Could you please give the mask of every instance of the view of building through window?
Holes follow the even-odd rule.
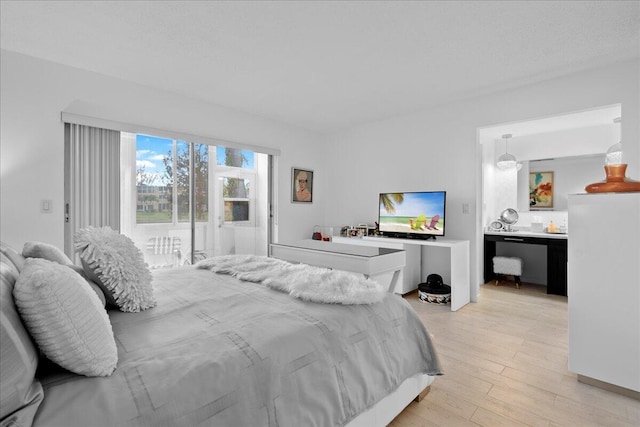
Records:
[[[269,198],[268,185],[269,155],[251,151],[142,134],[121,133],[121,166],[124,173],[121,183],[121,201],[123,208],[121,228],[144,253],[145,260],[152,269],[182,265],[207,256],[236,253],[266,254],[268,245],[268,208]]]
[[[186,222],[190,222],[190,172],[191,146],[188,142],[146,135],[136,134],[136,187],[137,193],[136,220],[137,224]],[[254,169],[254,152],[224,147],[212,147],[202,144],[193,144],[194,164],[193,170],[195,181],[193,197],[195,202],[195,222],[208,222],[209,206],[209,148],[215,148],[216,165],[249,169]],[[249,181],[242,178],[224,178],[223,191],[225,202],[225,221],[246,221],[249,217]]]
[[[186,142],[138,134],[136,138],[136,179],[137,199],[136,222],[140,224],[149,223],[163,223],[190,222],[190,172],[191,146],[194,152],[194,161],[195,191],[194,195],[196,221],[207,221],[208,209],[208,200],[209,146],[201,144],[190,144]]]

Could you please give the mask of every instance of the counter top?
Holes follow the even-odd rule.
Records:
[[[540,232],[534,232],[527,230],[517,230],[509,232],[503,231],[484,231],[484,235],[493,235],[509,237],[535,237],[539,238],[560,239],[568,239],[568,234]]]

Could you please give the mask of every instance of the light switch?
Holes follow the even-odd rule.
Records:
[[[464,214],[468,214],[470,208],[469,203],[463,203],[462,208],[462,213]]]
[[[42,200],[41,203],[41,213],[52,213],[52,200]]]

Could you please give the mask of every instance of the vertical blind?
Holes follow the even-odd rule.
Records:
[[[88,226],[109,226],[118,232],[120,228],[120,132],[116,131],[75,124],[65,123],[65,253],[73,259],[73,237],[76,231]]]

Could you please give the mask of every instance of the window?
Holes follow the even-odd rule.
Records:
[[[123,230],[145,254],[145,261],[153,268],[181,265],[203,257],[236,253],[266,255],[268,246],[269,220],[269,155],[246,150],[196,143],[144,134],[123,133],[121,135],[122,201],[123,211],[122,216]],[[153,242],[164,242],[168,238],[180,241],[180,248],[165,253]]]
[[[254,152],[225,147],[216,147],[216,151],[217,165],[219,165],[223,199],[224,222],[238,223],[251,221],[253,208],[250,203],[252,196],[251,182],[255,175],[251,172],[254,168]]]
[[[224,221],[229,222],[250,221],[250,179],[244,178],[223,177],[222,180],[224,209]]]
[[[136,134],[136,183],[137,201],[136,224],[190,222],[191,195],[190,191],[191,181],[190,172],[191,150],[193,150],[194,164],[195,191],[193,197],[195,201],[195,221],[205,223],[208,219],[208,196],[209,146],[202,144],[191,144],[185,141],[175,140],[140,134]]]

